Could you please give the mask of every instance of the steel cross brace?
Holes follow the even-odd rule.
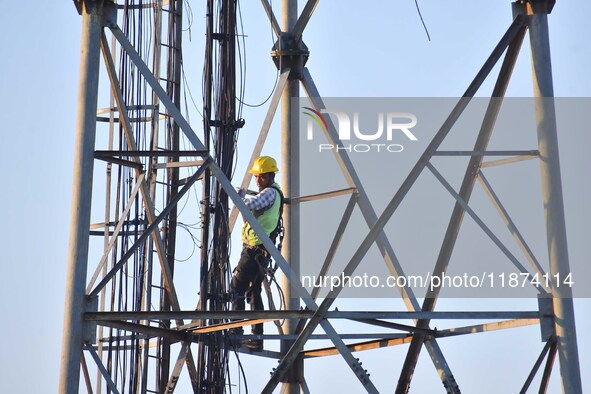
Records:
[[[504,96],[527,28],[525,16],[518,15],[514,20],[495,48],[474,80],[465,93],[463,97],[473,96],[496,62],[507,48],[506,54],[493,91],[493,97],[485,115],[482,126],[474,146],[474,151],[485,151],[491,136],[493,127],[500,108],[500,102],[494,102]],[[434,270],[433,276],[441,276],[447,268],[456,239],[463,219],[464,209],[458,201],[454,208]],[[422,345],[426,338],[420,334],[413,337],[400,377],[396,392],[398,394],[407,393]],[[470,198],[479,168],[483,160],[483,156],[472,156],[465,173],[460,192],[461,198],[467,202]],[[421,310],[428,311],[434,310],[440,288],[428,291]],[[429,320],[422,320],[417,323],[418,326],[424,327],[428,326]]]
[[[545,275],[545,272],[534,255],[533,252],[526,242],[524,238],[512,220],[488,181],[480,169],[478,175],[478,180],[482,186],[485,192],[489,197],[494,206],[497,210],[500,216],[505,223],[509,231],[513,236],[517,244],[530,263],[530,264],[537,274],[541,276]],[[542,285],[546,287],[546,284]]]
[[[532,276],[529,272],[490,229],[471,208],[466,201],[462,198],[436,169],[431,163],[427,163],[427,167],[462,208],[479,226],[499,248],[521,273],[525,273],[529,274],[528,279]],[[550,293],[541,286],[535,286],[541,296],[548,296]]]
[[[307,25],[315,9],[318,4],[319,0],[308,0],[293,29],[292,33],[296,42],[301,40],[303,31]],[[272,8],[268,1],[269,0],[261,0],[264,9],[267,14],[273,30],[278,40],[281,38],[282,31],[273,12]]]
[[[89,352],[95,362],[97,367],[107,383],[108,388],[115,394],[120,394],[115,384],[111,378],[108,371],[103,364],[98,354],[91,345],[86,345],[82,348]]]
[[[395,198],[400,198],[391,214],[385,220],[382,226],[372,233],[378,221],[376,213],[347,154],[342,150],[337,149],[335,156],[348,183],[357,189],[357,203],[370,230],[368,248],[371,243],[376,242],[389,270],[394,277],[404,276],[404,271],[398,260],[390,243],[383,231],[383,227],[408,191],[411,185],[418,177],[422,169],[410,174],[407,180],[407,190],[400,190]],[[442,352],[435,340],[428,342],[426,346],[445,386],[450,387],[456,387],[455,380]],[[307,68],[305,68],[303,84],[308,96],[316,110],[324,109],[325,105],[319,93]],[[420,306],[411,288],[404,286],[401,290],[403,299],[409,311],[420,311]],[[330,118],[327,118],[328,127],[325,133],[327,138],[332,144],[341,145],[334,125]],[[360,255],[358,264],[365,254],[367,250]],[[433,153],[437,147],[433,146]]]

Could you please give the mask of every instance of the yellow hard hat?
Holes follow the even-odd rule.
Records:
[[[249,172],[253,174],[258,175],[266,173],[270,173],[277,172],[278,170],[277,164],[275,159],[269,156],[261,156],[256,159],[252,167]]]

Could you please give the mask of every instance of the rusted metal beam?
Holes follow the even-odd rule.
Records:
[[[349,349],[354,352],[374,349],[400,345],[408,343],[412,340],[412,334],[404,338],[386,339],[363,342],[355,344],[348,345]],[[331,347],[324,348],[304,351],[302,353],[305,358],[328,356],[337,355],[339,351],[335,348]]]
[[[145,335],[147,338],[154,337],[164,337],[179,341],[192,340],[194,339],[193,334],[182,331],[151,326],[141,324],[122,321],[106,320],[99,323],[101,325],[118,329],[137,333]]]

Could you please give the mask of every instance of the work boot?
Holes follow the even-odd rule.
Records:
[[[263,340],[261,339],[249,339],[245,341],[244,342],[244,346],[254,351],[262,351],[263,349]]]

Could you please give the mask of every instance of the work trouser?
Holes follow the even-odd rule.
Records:
[[[237,311],[245,310],[245,299],[251,306],[251,310],[264,310],[264,307],[261,294],[262,290],[262,284],[265,274],[265,269],[269,261],[268,254],[262,245],[260,246],[252,247],[245,245],[241,253],[240,259],[233,275],[231,283],[232,301],[232,310]],[[252,326],[252,334],[263,334],[263,324],[260,323]]]

